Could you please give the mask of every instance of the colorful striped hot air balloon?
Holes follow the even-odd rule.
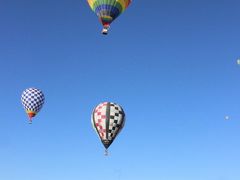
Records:
[[[108,32],[110,25],[120,14],[124,12],[131,2],[131,0],[87,0],[89,5],[99,18],[99,19],[103,25],[103,27],[102,34],[106,35]]]

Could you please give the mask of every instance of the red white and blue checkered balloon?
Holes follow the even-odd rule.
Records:
[[[110,146],[116,137],[120,132],[124,126],[125,122],[125,114],[121,106],[115,103],[109,102],[106,102],[99,104],[93,111],[91,120],[92,122],[93,127],[97,133],[103,144],[106,149]]]

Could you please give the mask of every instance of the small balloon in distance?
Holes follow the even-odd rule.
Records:
[[[237,59],[237,64],[240,65],[240,58]]]
[[[229,116],[225,116],[225,120],[229,120],[231,118]]]

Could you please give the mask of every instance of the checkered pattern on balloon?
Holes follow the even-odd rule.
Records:
[[[41,90],[34,88],[28,88],[22,93],[21,100],[25,110],[29,117],[29,121],[30,123],[32,122],[32,118],[40,111],[44,103],[45,99],[43,92]]]
[[[106,149],[110,148],[109,147],[120,132],[124,126],[125,122],[125,114],[122,108],[122,107],[115,103],[107,102],[106,102],[99,104],[94,110],[92,116],[92,123],[93,127],[97,133],[103,144]]]

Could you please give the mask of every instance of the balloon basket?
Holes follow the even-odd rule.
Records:
[[[102,31],[103,36],[104,35],[107,35],[108,33],[108,29],[104,28]]]
[[[110,28],[110,26],[108,25],[104,25],[106,26],[103,26],[102,34],[105,35],[107,35]]]

